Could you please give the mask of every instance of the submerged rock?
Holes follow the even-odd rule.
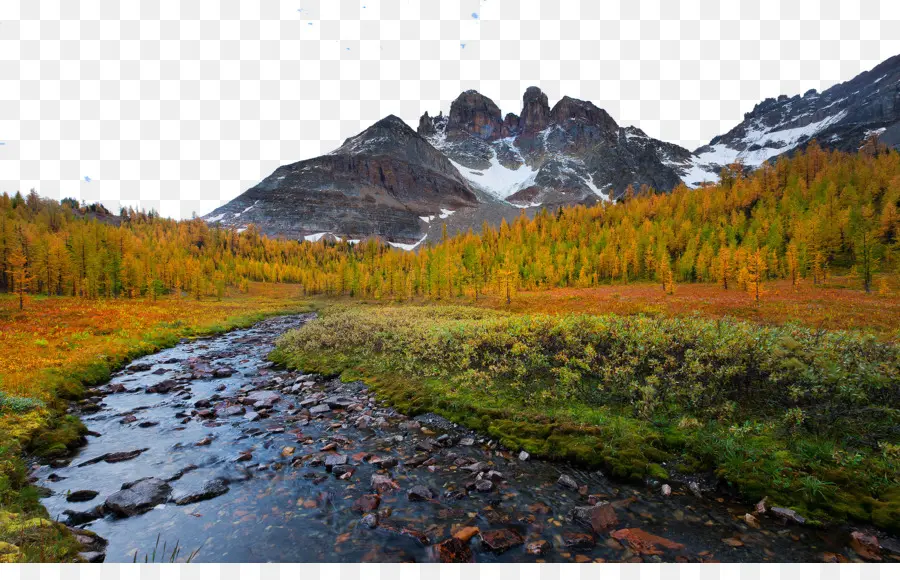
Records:
[[[431,553],[434,560],[441,563],[474,563],[474,556],[468,544],[458,538],[452,537],[436,545],[431,548]]]
[[[504,552],[514,547],[524,544],[524,540],[518,532],[509,528],[499,529],[480,532],[481,539],[484,545],[488,550],[499,553]]]
[[[611,533],[612,537],[626,545],[633,551],[642,555],[664,555],[663,549],[670,550],[680,550],[684,548],[684,545],[659,536],[654,535],[637,528],[625,528]]]

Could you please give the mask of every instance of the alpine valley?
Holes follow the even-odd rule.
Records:
[[[471,89],[462,93],[452,103],[448,115],[423,113],[416,131],[396,116],[387,116],[324,156],[283,166],[255,186],[205,217],[207,222],[239,230],[253,224],[265,235],[314,241],[325,238],[354,241],[378,236],[396,247],[412,250],[428,238],[438,239],[446,224],[449,234],[514,218],[524,210],[529,215],[544,208],[551,212],[562,206],[620,200],[625,195],[671,190],[682,183],[692,189],[718,180],[721,167],[738,162],[749,169],[802,149],[814,139],[823,147],[855,152],[873,135],[892,148],[900,146],[900,58],[899,54],[848,81],[818,93],[812,89],[801,96],[769,98],[756,105],[737,126],[694,151],[650,137],[637,127],[621,127],[607,112],[588,101],[565,96],[551,108],[546,94],[535,86],[525,90],[521,113],[503,113],[491,99]]]

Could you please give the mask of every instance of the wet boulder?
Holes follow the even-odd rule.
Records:
[[[92,509],[87,511],[64,510],[62,513],[65,518],[64,523],[70,526],[76,526],[85,524],[103,517],[104,513],[102,507],[98,505]]]
[[[434,494],[428,487],[421,485],[417,485],[408,490],[407,494],[409,501],[428,501],[434,499]]]
[[[127,517],[143,513],[162,503],[166,502],[171,492],[171,488],[168,483],[158,478],[151,477],[124,484],[121,490],[109,496],[104,503],[104,510],[120,517]]]
[[[216,478],[201,485],[198,489],[186,490],[175,495],[173,499],[177,505],[184,505],[214,498],[223,495],[229,491],[227,481],[223,478]]]
[[[92,490],[79,490],[69,493],[66,497],[66,502],[82,502],[89,501],[93,499],[97,496],[99,492]]]
[[[618,520],[614,507],[608,502],[600,502],[593,506],[577,507],[573,508],[569,516],[575,521],[589,527],[596,533],[600,534],[614,528],[618,525]]]

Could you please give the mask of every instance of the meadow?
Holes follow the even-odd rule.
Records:
[[[69,401],[81,398],[87,387],[107,381],[111,373],[132,359],[174,345],[178,340],[250,325],[266,317],[307,309],[296,285],[252,283],[245,292],[233,292],[220,299],[197,300],[168,296],[155,299],[87,299],[71,297],[28,297],[24,310],[19,310],[18,296],[0,294],[0,473],[0,561],[73,561],[78,550],[70,536],[49,520],[38,501],[38,490],[29,485],[25,455],[47,459],[63,457],[83,443],[85,429],[77,418],[65,414]]]
[[[900,289],[900,276],[884,274],[877,277],[882,292],[862,292],[857,277],[846,275],[833,276],[825,283],[816,285],[809,280],[801,280],[796,285],[787,280],[771,280],[762,285],[763,294],[758,302],[752,294],[735,289],[726,292],[718,284],[702,283],[681,284],[671,293],[664,291],[660,284],[644,282],[604,285],[587,288],[566,288],[537,291],[517,291],[509,306],[502,295],[490,294],[481,297],[478,305],[520,313],[573,314],[614,314],[628,316],[638,314],[676,316],[701,316],[714,319],[728,317],[764,325],[793,324],[823,330],[854,330],[868,332],[886,340],[900,340],[900,293],[893,289]],[[452,301],[456,304],[473,304],[471,299]]]
[[[896,531],[900,527],[900,345],[854,331],[825,331],[799,325],[763,326],[730,318],[711,319],[704,316],[531,314],[458,306],[393,306],[340,303],[323,308],[319,319],[282,337],[274,360],[308,371],[364,380],[402,411],[411,414],[432,411],[493,436],[510,449],[599,468],[617,477],[658,482],[683,480],[684,475],[713,472],[749,502],[768,497],[770,504],[793,508],[813,522],[858,520]]]

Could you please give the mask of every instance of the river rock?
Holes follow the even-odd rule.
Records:
[[[366,514],[360,519],[361,524],[370,529],[374,529],[378,527],[379,519],[377,514],[371,512]]]
[[[500,553],[504,552],[512,548],[523,544],[524,540],[518,532],[508,527],[503,529],[499,529],[483,531],[480,534],[482,542],[486,549],[493,552]]]
[[[649,533],[637,528],[625,528],[611,533],[612,537],[628,547],[633,551],[642,555],[664,555],[663,549],[674,550],[680,550],[685,547],[681,544]]]
[[[123,489],[109,496],[104,503],[104,509],[120,517],[127,517],[143,513],[166,501],[171,493],[171,485],[160,479],[151,477],[124,484]]]
[[[573,520],[589,527],[596,533],[603,533],[617,526],[618,520],[615,510],[609,502],[601,502],[593,506],[576,507],[570,512],[570,516]]]
[[[78,490],[68,494],[66,497],[66,501],[71,502],[82,502],[89,501],[93,499],[97,496],[99,492],[92,490]]]
[[[806,520],[795,511],[789,508],[773,507],[769,511],[777,518],[783,522],[781,523],[792,523],[800,525],[805,524]]]
[[[430,489],[425,486],[421,485],[416,485],[409,490],[407,495],[410,501],[426,501],[430,500],[434,498],[434,493]]]
[[[472,563],[475,561],[472,551],[467,543],[459,539],[453,537],[431,547],[432,558],[436,561],[442,563]]]
[[[327,471],[331,471],[335,466],[343,465],[347,464],[348,459],[346,455],[338,454],[327,454],[324,459],[324,464]]]
[[[253,405],[255,409],[271,407],[277,402],[281,400],[281,395],[274,391],[268,391],[256,390],[258,391],[253,391],[244,396],[244,403],[247,404]]]
[[[389,469],[397,466],[400,463],[396,457],[376,457],[371,459],[370,459],[369,463],[376,466],[386,469]]]
[[[566,474],[561,474],[557,481],[560,486],[576,491],[577,491],[579,486],[575,480],[570,476]]]
[[[79,555],[85,562],[90,563],[104,563],[106,554],[104,552],[80,552]]]
[[[166,394],[168,393],[177,387],[177,382],[171,379],[166,379],[147,388],[145,392],[150,393]]]
[[[365,513],[377,510],[380,504],[380,496],[373,494],[367,494],[357,498],[352,507],[354,511]]]
[[[563,541],[565,546],[570,550],[583,551],[591,550],[595,544],[594,538],[591,534],[575,532],[568,532],[563,534]]]
[[[65,510],[61,513],[66,517],[65,524],[72,526],[76,526],[85,524],[103,517],[103,511],[102,506],[99,505],[88,511],[83,511]]]
[[[116,463],[132,459],[138,456],[142,453],[148,450],[148,448],[144,448],[130,451],[107,453],[91,459],[78,465],[78,467],[82,467],[98,463],[102,461],[109,463]]]
[[[872,535],[869,535],[859,531],[855,531],[851,533],[851,540],[850,545],[857,554],[865,560],[874,561],[881,561],[881,549],[878,538]]]
[[[474,486],[476,491],[484,493],[492,491],[494,488],[494,484],[491,480],[487,479],[483,479],[476,481]]]
[[[370,482],[371,488],[376,492],[381,494],[390,492],[399,489],[399,485],[386,475],[372,474]]]
[[[327,413],[331,411],[331,407],[326,404],[322,404],[310,408],[309,411],[311,415],[316,416],[321,415]]]
[[[530,458],[530,454],[527,451],[523,450],[521,450],[517,458],[521,461],[526,461]]]
[[[132,373],[137,372],[143,372],[148,371],[152,369],[153,365],[152,363],[134,363],[126,368],[126,370]]]
[[[175,505],[184,505],[214,498],[229,492],[229,488],[226,481],[220,477],[204,483],[199,489],[185,491],[178,494],[174,497]]]
[[[69,531],[73,534],[81,549],[85,552],[91,552],[104,553],[109,541],[90,530],[79,529],[68,527]]]
[[[327,405],[333,409],[345,409],[356,403],[356,401],[352,399],[342,396],[333,396],[325,399],[322,403]]]
[[[550,543],[545,540],[541,539],[533,542],[529,542],[525,547],[526,553],[533,555],[543,555],[549,552],[551,548]]]

